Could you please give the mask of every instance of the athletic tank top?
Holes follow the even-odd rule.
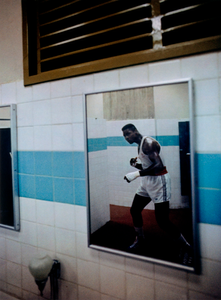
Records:
[[[143,169],[145,169],[151,166],[153,163],[149,158],[149,156],[144,153],[143,154],[142,148],[144,140],[147,139],[147,138],[157,142],[158,143],[160,147],[160,151],[159,155],[164,166],[165,166],[164,163],[162,155],[162,149],[159,143],[154,139],[150,137],[145,136],[145,137],[142,138],[139,151],[138,156],[138,157],[140,160],[142,164]]]

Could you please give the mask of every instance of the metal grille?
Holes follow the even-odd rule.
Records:
[[[24,73],[25,84],[29,84],[99,71],[184,55],[220,49],[221,43],[221,32],[220,19],[221,13],[220,0],[135,0],[105,0],[23,0]]]

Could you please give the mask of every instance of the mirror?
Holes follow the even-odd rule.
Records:
[[[19,210],[18,189],[17,166],[17,145],[16,122],[16,107],[13,103],[13,105],[4,106],[0,106],[0,226],[6,228],[14,230],[20,230]]]
[[[195,214],[194,203],[194,159],[192,101],[192,83],[190,79],[167,82],[141,87],[110,91],[104,91],[85,95],[85,103],[87,163],[88,217],[88,243],[91,248],[145,260],[194,271],[196,263]],[[142,169],[150,169],[143,172],[141,177],[138,169],[130,164],[131,158],[137,158],[136,164],[142,164]],[[124,178],[127,173],[139,175],[128,183]],[[136,128],[135,134],[131,128],[121,131],[124,126],[132,123]],[[127,131],[132,135],[132,140],[125,140]],[[131,207],[135,194],[140,196],[135,199],[132,212]],[[139,238],[140,243],[132,245]],[[141,210],[143,225],[139,215]],[[161,167],[157,168],[158,161],[160,161]],[[140,158],[143,150],[144,160]],[[159,195],[155,194],[159,188]],[[139,206],[144,206],[143,211]],[[131,179],[130,174],[127,178]]]

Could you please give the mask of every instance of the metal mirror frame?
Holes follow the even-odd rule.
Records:
[[[163,81],[149,84],[132,86],[128,88],[111,89],[99,90],[84,94],[84,121],[85,143],[85,162],[86,178],[86,182],[87,212],[87,235],[88,247],[94,249],[126,257],[159,264],[166,266],[197,273],[200,274],[199,244],[198,231],[196,216],[196,202],[195,163],[195,138],[194,115],[193,107],[194,95],[193,80],[190,78],[185,78],[183,79],[174,80],[168,81]],[[92,244],[90,240],[91,224],[90,208],[89,181],[88,145],[87,140],[88,137],[87,132],[87,96],[95,94],[117,91],[122,91],[140,88],[156,87],[160,86],[176,84],[180,84],[183,83],[187,83],[188,87],[189,105],[189,126],[190,136],[190,165],[191,185],[192,217],[193,244],[194,252],[194,263],[193,267],[191,267],[172,262],[139,255],[126,252]]]
[[[20,208],[18,190],[18,166],[17,139],[17,109],[16,104],[13,104],[9,105],[1,105],[0,108],[10,107],[10,135],[11,141],[10,139],[11,145],[11,163],[12,183],[12,187],[13,207],[13,226],[0,223],[0,227],[1,227],[12,230],[19,231],[20,229]]]

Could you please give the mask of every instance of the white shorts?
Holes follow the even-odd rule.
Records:
[[[141,177],[141,183],[136,192],[136,194],[137,194],[144,197],[150,197],[151,199],[154,203],[160,203],[168,201],[170,201],[171,197],[171,179],[169,173],[165,173],[167,174],[156,176],[145,176]]]

